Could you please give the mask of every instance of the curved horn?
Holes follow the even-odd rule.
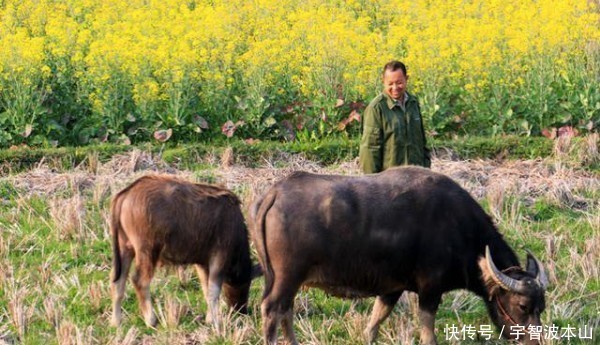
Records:
[[[544,290],[548,287],[549,281],[546,274],[542,264],[529,250],[526,250],[527,254],[527,262],[526,271],[530,273],[536,277],[536,279]]]
[[[488,268],[492,273],[492,277],[495,282],[500,285],[503,289],[519,293],[523,293],[525,289],[524,283],[516,279],[514,279],[498,270],[498,269],[492,261],[489,246],[486,246],[485,255],[486,253],[486,261]]]

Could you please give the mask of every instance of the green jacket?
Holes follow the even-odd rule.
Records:
[[[426,167],[431,167],[429,151],[426,146],[426,141],[418,99],[414,96],[407,93],[407,97],[404,109],[385,93],[381,93],[367,107],[364,114],[363,132],[360,144],[359,159],[361,168],[364,173],[377,173],[393,166],[404,165],[418,165]]]

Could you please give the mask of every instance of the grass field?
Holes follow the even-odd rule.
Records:
[[[112,257],[107,224],[109,203],[112,195],[139,176],[151,173],[172,173],[192,180],[220,183],[235,191],[246,206],[259,193],[276,180],[297,169],[343,174],[360,174],[355,160],[324,166],[308,160],[301,155],[277,154],[251,164],[228,150],[220,156],[204,156],[199,165],[205,168],[192,171],[165,163],[158,155],[140,151],[117,155],[103,163],[92,155],[75,169],[63,170],[46,160],[29,170],[2,176],[0,182],[0,344],[261,344],[259,305],[263,282],[260,278],[252,284],[250,316],[228,315],[225,330],[216,335],[202,319],[207,311],[198,280],[192,269],[174,268],[159,270],[151,286],[160,325],[155,331],[144,326],[132,286],[128,283],[123,322],[119,329],[109,327],[110,311],[109,279]],[[546,295],[547,307],[542,319],[545,326],[557,326],[559,339],[548,340],[547,344],[597,344],[600,340],[600,268],[600,176],[575,164],[568,144],[557,144],[552,157],[533,160],[478,160],[460,161],[441,156],[433,160],[433,170],[448,174],[473,194],[493,217],[520,258],[524,260],[526,247],[544,262],[551,284]],[[295,329],[302,344],[361,344],[373,299],[351,301],[329,297],[318,290],[306,290],[298,294],[295,305]],[[445,294],[436,322],[438,341],[443,344],[506,343],[502,341],[471,340],[448,339],[450,326],[479,328],[491,324],[482,302],[472,294],[462,291]],[[416,315],[416,296],[405,294],[389,319],[384,323],[379,338],[381,344],[418,344],[418,319]],[[598,159],[596,136],[590,143],[587,159]]]

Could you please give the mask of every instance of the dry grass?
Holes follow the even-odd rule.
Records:
[[[102,302],[109,292],[108,288],[106,288],[104,281],[95,281],[90,284],[88,288],[87,295],[88,300],[92,306],[92,307],[96,309],[100,309]]]
[[[196,330],[187,334],[181,334],[171,339],[171,344],[205,344],[210,341],[216,344],[226,343],[231,344],[249,344],[249,340],[258,338],[258,328],[255,320],[248,316],[237,315],[230,312],[223,314],[222,330],[216,335],[212,327],[203,323],[198,325]]]
[[[517,194],[526,200],[547,196],[553,197],[562,203],[569,204],[577,203],[573,196],[573,190],[590,189],[599,189],[600,182],[597,175],[570,166],[557,159],[513,161],[475,160],[463,161],[434,159],[432,169],[450,176],[472,193],[476,199],[490,198],[496,208],[510,194]],[[135,150],[127,154],[118,155],[106,163],[96,162],[92,173],[87,166],[81,166],[71,172],[59,173],[43,164],[28,172],[4,178],[22,191],[22,196],[41,195],[49,196],[69,194],[73,196],[69,203],[74,210],[78,208],[78,200],[74,193],[92,192],[94,204],[100,204],[121,188],[139,176],[150,173],[165,173],[178,175],[185,178],[193,179],[192,172],[176,170],[148,153]],[[232,150],[226,150],[222,158],[221,168],[213,171],[216,181],[235,191],[249,185],[250,198],[261,193],[270,185],[294,171],[300,170],[318,173],[329,173],[349,175],[360,175],[357,160],[330,167],[324,167],[307,159],[301,154],[293,155],[285,153],[274,154],[271,159],[264,159],[262,167],[254,168],[232,164],[236,161]],[[77,221],[69,221],[71,227],[76,227]],[[560,148],[558,152],[563,152],[566,148]]]
[[[584,153],[585,151],[584,158],[584,162],[587,164],[591,164],[600,161],[600,150],[599,152],[600,134],[598,133],[592,133],[586,137],[585,146]]]
[[[66,296],[77,290],[76,299],[85,299],[91,308],[99,311],[102,325],[106,322],[108,291],[108,280],[87,282],[84,277],[56,268],[64,258],[49,254],[35,269],[13,266],[9,253],[44,252],[44,243],[39,243],[35,231],[27,235],[17,224],[19,219],[40,218],[39,212],[30,205],[31,198],[38,197],[47,201],[49,218],[44,220],[56,238],[71,244],[63,255],[68,258],[80,258],[86,253],[78,243],[109,240],[107,222],[109,197],[138,177],[150,173],[168,173],[192,180],[197,178],[193,172],[176,170],[149,153],[134,151],[103,163],[94,154],[73,171],[59,173],[42,163],[31,171],[2,178],[20,191],[13,210],[4,214],[6,225],[0,238],[0,288],[8,299],[6,312],[0,311],[0,344],[11,343],[28,332],[29,327],[36,318],[50,325],[58,344],[112,343],[117,344],[255,344],[261,339],[258,301],[251,302],[252,316],[225,315],[224,329],[216,335],[211,326],[193,317],[198,307],[168,291],[162,291],[163,300],[156,300],[155,304],[161,327],[154,333],[146,333],[134,327],[123,328],[97,339],[99,330],[80,323],[65,312]],[[600,188],[600,177],[579,168],[578,162],[598,160],[597,136],[586,141],[585,150],[565,140],[555,146],[556,158],[542,160],[510,161],[433,159],[433,170],[446,174],[463,186],[477,199],[486,201],[490,213],[502,229],[522,228],[510,234],[517,239],[541,244],[543,260],[552,286],[547,297],[551,302],[544,317],[547,324],[556,319],[579,320],[586,304],[600,298],[587,287],[600,279],[600,235],[598,231],[581,243],[575,243],[568,230],[562,229],[560,235],[554,228],[535,232],[522,212],[523,206],[530,206],[540,199],[548,200],[558,205],[578,210],[585,214],[584,221],[593,229],[600,229],[600,200],[594,198]],[[255,169],[239,163],[233,151],[227,151],[220,157],[207,157],[219,168],[209,171],[217,182],[237,192],[245,206],[276,181],[297,170],[331,174],[360,175],[357,161],[344,162],[336,166],[324,167],[299,155],[275,153]],[[319,320],[319,327],[315,327],[315,319],[322,313],[311,292],[300,292],[295,300],[295,328],[303,344],[360,344],[364,342],[363,331],[368,321],[368,313],[358,312],[354,307],[335,318]],[[398,309],[382,327],[379,340],[383,344],[413,344],[418,330],[416,294],[403,294]],[[449,294],[450,307],[460,322],[462,315],[473,311],[479,300],[470,293],[457,292]],[[81,268],[85,275],[109,271],[109,259]],[[178,269],[175,273],[184,286],[194,279],[193,270]],[[332,338],[330,333],[341,326],[348,336],[343,339]],[[193,332],[182,330],[182,321],[193,319]],[[126,319],[137,319],[137,310],[124,311]],[[93,220],[90,215],[94,208],[100,211],[99,220]],[[592,319],[589,324],[600,326],[598,319]],[[444,337],[438,328],[438,340]],[[53,291],[44,297],[42,291]],[[23,275],[15,278],[15,270]],[[27,304],[29,298],[35,305]],[[570,267],[563,267],[566,260]]]
[[[17,342],[13,340],[13,336],[9,330],[8,323],[3,318],[1,314],[0,317],[0,345],[7,345],[16,343]]]
[[[366,314],[361,313],[357,311],[352,307],[343,317],[344,321],[344,327],[349,339],[355,340],[358,344],[364,344],[367,339],[364,333],[369,321],[370,316]]]
[[[27,295],[27,287],[12,280],[8,285],[8,313],[10,317],[10,321],[16,330],[18,335],[22,338],[24,336],[34,312],[34,308],[26,303],[25,298]]]
[[[139,331],[136,327],[131,327],[123,337],[121,340],[120,337],[117,337],[114,342],[115,344],[126,345],[133,345],[137,343],[137,340],[139,336]]]
[[[78,241],[82,241],[86,239],[86,233],[84,225],[85,221],[86,210],[83,197],[78,193],[72,197],[65,199],[58,197],[52,197],[49,202],[49,211],[52,218],[59,237],[62,239],[74,239]]]
[[[399,313],[397,314],[392,314],[387,322],[389,326],[384,325],[381,329],[378,339],[382,344],[418,344],[418,340],[415,336],[419,334],[419,330],[418,325],[415,321],[415,314],[407,313]],[[442,337],[442,333],[438,332],[438,338]]]
[[[83,328],[78,327],[74,322],[69,321],[65,321],[60,324],[56,330],[57,336],[57,340],[59,345],[85,345],[95,343],[93,335],[93,329],[91,326]]]
[[[221,156],[220,163],[221,168],[226,169],[227,169],[233,166],[235,157],[232,147],[227,147]]]
[[[190,308],[177,299],[170,296],[167,296],[163,303],[158,302],[156,306],[157,312],[157,316],[160,323],[162,325],[168,329],[176,329],[179,324],[181,319],[184,315],[190,311]]]
[[[47,323],[51,325],[55,328],[58,327],[62,319],[62,313],[64,306],[59,300],[56,296],[49,296],[43,299],[43,314]]]

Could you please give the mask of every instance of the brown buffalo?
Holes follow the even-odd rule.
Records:
[[[113,243],[113,280],[111,286],[113,305],[112,324],[119,325],[121,318],[121,304],[130,265],[135,260],[136,272],[132,279],[146,325],[154,327],[157,322],[151,303],[149,286],[158,264],[194,264],[200,279],[208,307],[207,320],[219,328],[219,296],[223,287],[225,300],[229,306],[243,313],[247,311],[248,294],[253,271],[250,256],[247,230],[237,197],[226,188],[205,184],[196,184],[165,176],[146,176],[140,178],[118,193],[112,201],[111,228]]]
[[[285,338],[292,344],[297,343],[292,329],[294,296],[302,285],[320,288],[333,295],[345,297],[360,297],[377,296],[371,317],[365,332],[368,342],[374,342],[380,325],[388,316],[404,290],[416,292],[419,298],[420,342],[424,344],[436,344],[434,329],[435,315],[443,293],[456,289],[467,289],[482,297],[495,324],[500,327],[505,326],[504,336],[511,338],[510,327],[517,326],[540,326],[540,313],[546,308],[544,295],[547,280],[540,262],[528,254],[527,269],[521,269],[516,255],[499,233],[490,218],[468,192],[446,176],[419,167],[401,167],[376,174],[356,177],[320,175],[298,172],[275,184],[250,209],[253,224],[251,232],[265,276],[265,287],[262,304],[263,330],[266,344],[276,344],[278,322],[282,323]],[[526,343],[538,343],[525,334],[518,339]]]

